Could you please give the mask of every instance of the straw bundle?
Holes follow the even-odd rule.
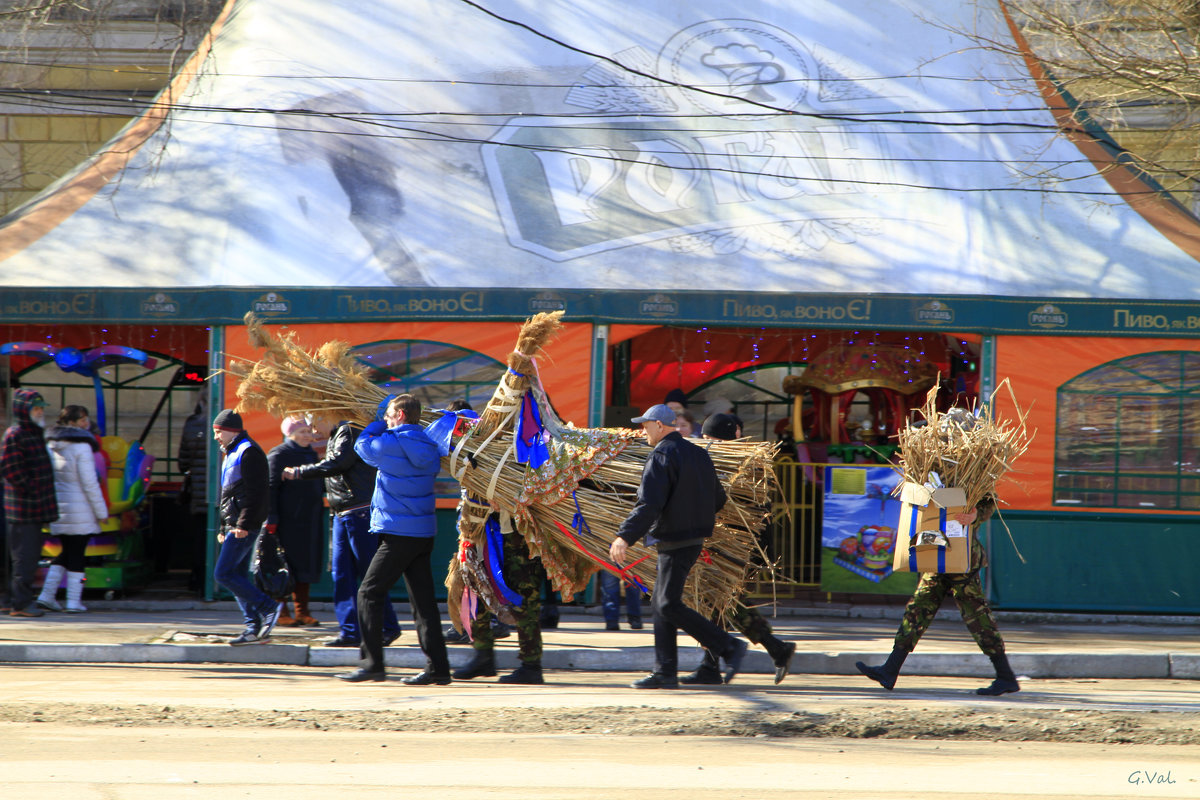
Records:
[[[537,315],[523,326],[506,373],[480,419],[458,436],[443,464],[460,482],[465,495],[460,506],[460,554],[447,579],[453,621],[458,624],[457,602],[468,585],[495,611],[499,602],[478,566],[484,520],[493,509],[513,514],[533,556],[540,557],[556,589],[567,597],[582,589],[597,569],[619,570],[607,562],[608,547],[634,504],[644,465],[652,449],[637,432],[626,429],[580,429],[563,423],[555,415],[537,375],[536,358],[561,325],[561,312]],[[352,357],[348,344],[331,341],[314,352],[305,351],[292,336],[272,337],[250,313],[245,319],[252,343],[266,351],[260,361],[231,364],[229,372],[240,378],[239,409],[264,409],[278,416],[302,413],[369,423],[387,393],[366,381],[367,370]],[[756,570],[761,554],[756,535],[768,516],[773,478],[774,445],[716,441],[705,444],[729,496],[701,562],[692,572],[686,592],[690,603],[705,613],[726,611],[740,594],[751,570]],[[552,451],[552,459],[535,471],[514,459],[514,434],[522,396],[527,392],[537,399]],[[651,589],[657,571],[654,550],[638,545],[630,549],[628,575],[635,576]],[[422,415],[426,424],[441,415],[432,410]]]
[[[931,482],[935,473],[942,485],[961,488],[965,491],[968,507],[974,507],[986,496],[995,496],[995,486],[1027,449],[1035,433],[1026,428],[1026,415],[1015,402],[1009,382],[1006,378],[997,389],[1007,388],[1017,415],[1016,421],[996,419],[994,410],[995,391],[987,402],[972,409],[954,408],[944,413],[936,410],[937,386],[931,388],[920,411],[926,425],[907,425],[899,432],[900,466],[905,481],[923,484]]]

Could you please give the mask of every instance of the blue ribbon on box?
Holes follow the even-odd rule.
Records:
[[[916,547],[911,544],[916,538],[916,521],[918,514],[914,513],[910,515],[909,548],[909,571],[914,573],[918,572]],[[937,546],[938,554],[938,560],[937,573],[945,574],[946,546]],[[939,527],[942,532],[946,531],[947,515],[946,510],[943,506],[939,511]]]

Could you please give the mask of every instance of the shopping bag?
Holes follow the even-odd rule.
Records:
[[[294,582],[287,565],[283,548],[275,534],[262,532],[257,537],[251,562],[251,574],[256,586],[275,600],[283,600],[293,592]]]

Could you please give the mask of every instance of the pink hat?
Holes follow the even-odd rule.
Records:
[[[299,429],[309,427],[308,423],[301,417],[289,416],[282,421],[281,426],[281,430],[284,436],[290,436]]]

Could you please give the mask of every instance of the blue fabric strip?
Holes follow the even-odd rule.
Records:
[[[490,573],[496,586],[505,601],[519,608],[523,602],[523,598],[507,586],[502,573],[503,557],[503,541],[498,520],[490,516],[485,525],[485,530],[487,541],[487,561]]]

